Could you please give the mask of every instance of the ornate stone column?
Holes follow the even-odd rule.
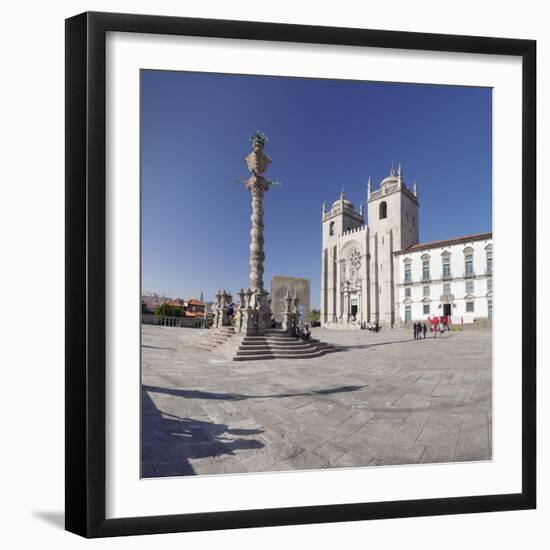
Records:
[[[264,148],[267,142],[267,137],[258,131],[251,136],[251,141],[253,150],[245,159],[251,175],[245,183],[251,194],[252,202],[251,227],[250,234],[251,238],[250,245],[250,287],[254,293],[263,289],[264,259],[265,261],[264,244],[264,228],[263,217],[264,215],[263,204],[264,193],[270,188],[271,182],[262,177],[272,160],[264,153]]]
[[[257,130],[250,138],[253,150],[245,159],[251,175],[245,182],[246,187],[250,191],[252,208],[250,238],[250,288],[252,292],[252,306],[255,311],[255,327],[247,326],[246,330],[254,329],[258,333],[262,333],[270,326],[271,314],[267,299],[268,294],[265,290],[263,281],[265,256],[264,248],[263,197],[273,183],[262,177],[272,160],[264,153],[264,148],[267,142],[267,137]]]

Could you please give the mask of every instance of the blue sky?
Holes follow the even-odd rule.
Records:
[[[250,197],[244,186],[235,182],[248,176],[244,158],[250,150],[249,134],[259,128],[270,138],[265,152],[274,160],[265,176],[283,183],[265,195],[265,285],[268,290],[273,274],[311,278],[311,305],[319,306],[321,259],[321,206],[324,199],[331,205],[342,189],[358,210],[360,201],[366,199],[366,182],[371,175],[374,189],[389,172],[391,161],[402,163],[406,184],[417,182],[420,202],[420,242],[492,230],[492,90],[481,88],[176,72],[143,70],[141,84],[142,289],[165,293],[174,297],[198,297],[202,290],[209,300],[219,287],[234,291],[248,285],[248,257],[250,218]]]

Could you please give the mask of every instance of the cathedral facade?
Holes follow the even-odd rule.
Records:
[[[490,233],[460,237],[429,243],[419,243],[419,198],[415,183],[410,189],[404,180],[400,165],[396,171],[392,166],[389,176],[383,179],[377,190],[372,190],[369,178],[367,197],[367,225],[362,203],[358,212],[342,192],[329,209],[323,204],[322,233],[321,325],[327,328],[364,328],[369,325],[394,326],[411,321],[424,321],[433,316],[447,316],[454,322],[469,323],[475,320],[492,317],[492,237]]]

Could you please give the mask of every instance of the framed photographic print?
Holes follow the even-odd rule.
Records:
[[[66,322],[66,529],[83,536],[95,537],[527,509],[535,507],[535,378],[536,46],[534,41],[310,26],[85,12],[66,21]]]

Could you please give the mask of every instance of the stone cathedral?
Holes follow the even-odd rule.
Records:
[[[368,226],[365,221],[363,203],[358,212],[342,192],[329,210],[323,203],[322,227],[321,324],[328,328],[361,328],[370,323],[391,326],[400,318],[396,308],[396,282],[398,278],[394,253],[417,244],[419,239],[419,204],[416,184],[409,188],[404,181],[401,165],[396,169],[392,166],[389,176],[382,180],[378,189],[372,191],[369,177],[367,202]]]

